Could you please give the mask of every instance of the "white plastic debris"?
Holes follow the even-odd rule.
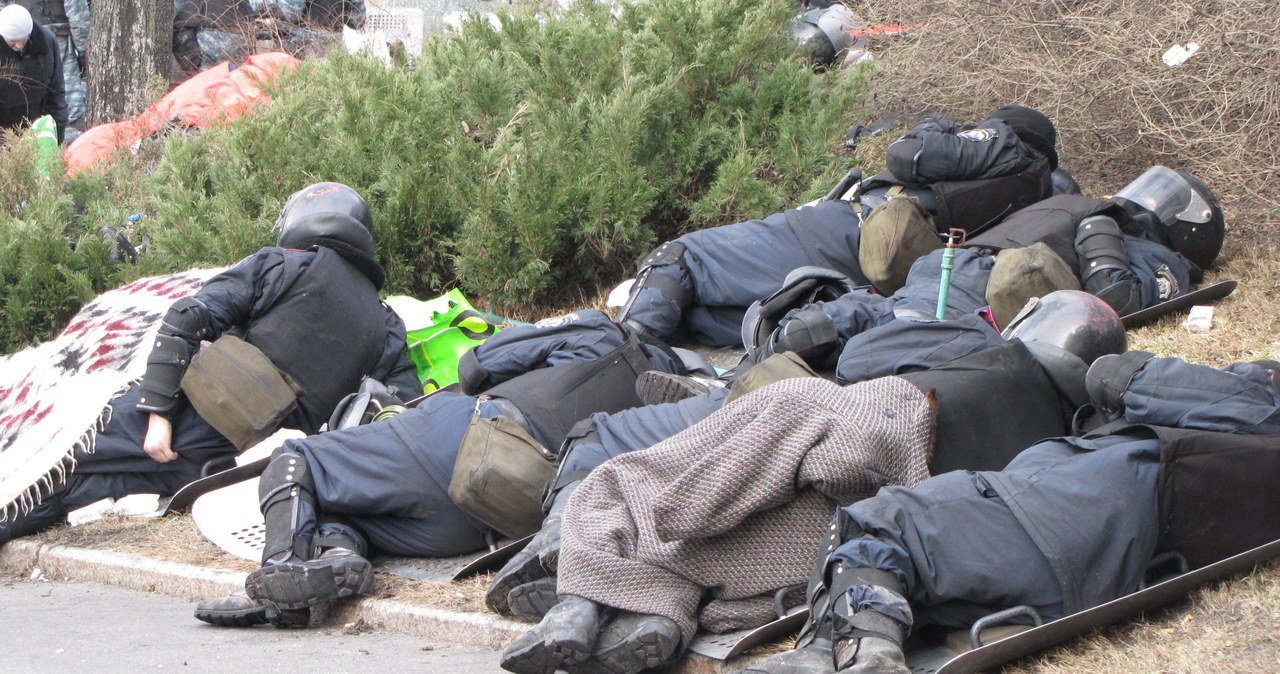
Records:
[[[159,494],[133,494],[121,498],[117,500],[113,509],[113,514],[121,516],[136,516],[155,517],[160,515],[159,502]]]
[[[111,513],[114,507],[115,503],[114,499],[107,498],[89,504],[68,513],[67,519],[70,526],[77,526],[100,519]]]
[[[1180,44],[1175,44],[1168,49],[1162,56],[1162,62],[1169,67],[1177,67],[1183,64],[1196,53],[1201,49],[1200,45],[1195,42],[1189,42],[1184,46]]]
[[[1212,328],[1213,322],[1214,307],[1207,305],[1199,305],[1192,308],[1187,318],[1181,325],[1189,331],[1195,333],[1207,332]]]
[[[617,286],[610,292],[606,300],[606,306],[610,308],[620,308],[625,305],[630,295],[631,289],[637,279],[628,279]]]

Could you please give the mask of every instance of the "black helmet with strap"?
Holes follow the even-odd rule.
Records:
[[[275,226],[279,232],[277,245],[284,248],[306,249],[316,245],[325,245],[327,241],[337,241],[352,247],[372,258],[375,252],[371,230],[372,216],[364,200],[350,187],[338,183],[324,182],[308,186],[292,194],[283,208]]]
[[[1152,238],[1168,246],[1201,268],[1206,268],[1213,263],[1221,249],[1225,232],[1224,216],[1215,195],[1204,183],[1191,175],[1162,166],[1153,166],[1114,195],[1113,200],[1134,205],[1151,214],[1156,220]]]

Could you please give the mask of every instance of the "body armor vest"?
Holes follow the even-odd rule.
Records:
[[[1116,219],[1122,225],[1128,219],[1120,208],[1111,202],[1078,195],[1057,195],[1019,211],[1002,222],[979,235],[968,239],[967,246],[987,248],[998,251],[1013,248],[1024,248],[1041,241],[1062,258],[1075,272],[1079,274],[1079,257],[1075,247],[1076,227],[1083,219],[1096,214],[1105,214]]]
[[[326,420],[342,397],[357,390],[362,376],[374,371],[385,348],[387,337],[385,312],[372,282],[335,252],[319,246],[310,265],[278,302],[246,329],[241,337],[265,353],[272,362],[291,377],[305,393],[298,398],[298,408],[284,422],[284,426],[314,434]]]
[[[613,413],[643,404],[635,392],[635,380],[642,373],[655,367],[639,342],[632,336],[625,343],[596,360],[536,369],[486,390],[484,394],[509,400],[521,411],[548,448],[558,448],[575,423],[597,412]]]
[[[934,453],[930,460],[930,473],[935,475],[954,470],[1001,470],[1019,453],[1044,438],[1070,434],[1072,406],[1054,385],[1048,375],[1020,341],[1014,340],[984,349],[926,370],[899,375],[926,392],[933,390],[937,404]],[[1017,405],[1016,411],[1010,411],[1007,405]]]
[[[1144,435],[1157,438],[1161,445],[1160,473],[1158,480],[1158,500],[1161,524],[1157,552],[1173,551],[1183,555],[1193,570],[1280,538],[1280,489],[1275,488],[1280,478],[1280,437],[1184,429],[1147,425],[1131,425],[1121,419],[1100,429],[1092,435]]]
[[[964,229],[971,237],[993,226],[1017,211],[1052,196],[1051,170],[1047,159],[1041,157],[1020,172],[998,177],[970,180],[940,181],[923,187],[904,183],[887,170],[875,175],[862,184],[861,192],[901,184],[908,195],[918,196],[925,193],[920,202],[925,207],[936,204],[935,225],[939,233],[946,233],[952,228]]]

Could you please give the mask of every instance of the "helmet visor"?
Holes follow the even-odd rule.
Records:
[[[1178,172],[1162,166],[1153,166],[1132,182],[1119,191],[1115,196],[1135,203],[1155,214],[1162,224],[1171,225],[1178,221],[1196,224],[1207,224],[1213,216],[1212,208],[1199,191]]]

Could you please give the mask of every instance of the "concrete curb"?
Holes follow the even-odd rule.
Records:
[[[0,547],[0,570],[28,577],[37,568],[49,579],[99,583],[172,596],[189,602],[225,595],[243,587],[244,573],[157,560],[133,554],[46,544],[28,539],[17,539]],[[499,651],[531,626],[486,614],[454,612],[391,599],[365,599],[358,601],[337,603],[324,618],[329,623],[343,624],[362,620],[370,626],[450,644],[487,648]],[[691,653],[677,664],[663,670],[669,674],[715,674],[737,670],[749,663],[742,658],[727,663]]]

